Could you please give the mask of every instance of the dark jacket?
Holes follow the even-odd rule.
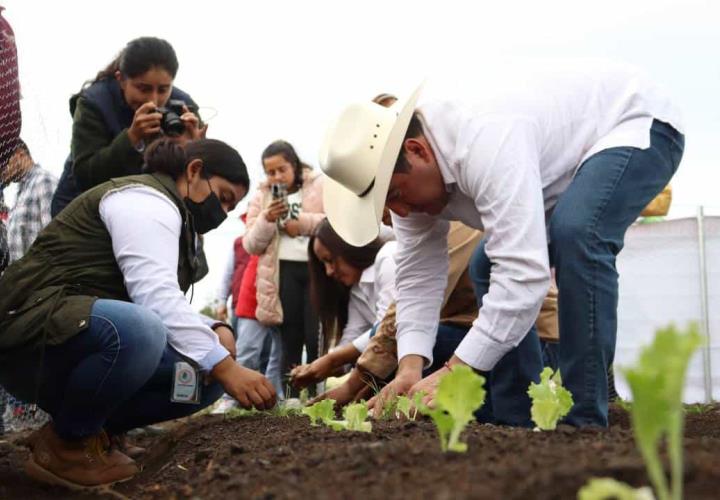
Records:
[[[107,78],[92,84],[70,99],[70,112],[73,118],[71,153],[66,160],[64,168],[52,201],[51,214],[55,216],[80,193],[112,178],[140,174],[144,156],[130,142],[127,132],[134,118],[134,112],[126,103],[119,84],[114,78]],[[188,94],[174,86],[170,98],[184,100],[191,111],[197,113],[197,106]]]
[[[0,384],[17,397],[28,401],[35,400],[42,364],[42,357],[45,346],[61,344],[86,329],[94,300],[99,298],[129,301],[122,274],[115,259],[111,238],[99,214],[99,203],[108,191],[135,184],[147,185],[165,194],[178,206],[184,227],[179,243],[178,282],[183,292],[189,288],[198,263],[190,216],[172,178],[163,174],[152,174],[126,177],[112,180],[95,187],[77,198],[42,231],[26,255],[9,267],[0,279]]]

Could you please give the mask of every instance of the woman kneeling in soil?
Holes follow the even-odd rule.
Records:
[[[9,268],[0,280],[0,381],[11,394],[28,401],[35,401],[52,416],[52,422],[32,436],[33,453],[25,468],[36,479],[73,487],[94,486],[129,479],[139,470],[134,461],[111,444],[108,435],[117,436],[133,428],[192,414],[213,403],[225,390],[246,407],[269,408],[275,404],[274,388],[264,376],[234,363],[234,342],[231,329],[194,312],[184,295],[190,286],[197,264],[197,236],[218,226],[249,190],[247,170],[238,152],[219,140],[200,139],[183,147],[164,138],[149,148],[146,154],[146,174],[109,180],[79,196],[43,230],[25,257]]]
[[[318,310],[327,344],[342,333],[337,347],[311,364],[298,367],[292,371],[292,382],[298,388],[323,380],[337,371],[344,365],[358,361],[347,382],[331,392],[319,397],[332,397],[341,405],[371,395],[372,379],[382,380],[393,373],[397,363],[394,344],[395,318],[395,241],[383,245],[377,240],[363,247],[354,247],[343,241],[325,219],[318,227],[315,236],[311,239],[309,264],[311,271],[313,301]],[[441,366],[465,335],[477,313],[473,290],[467,272],[467,266],[474,244],[481,239],[481,233],[458,223],[453,226],[449,235],[451,261],[445,307],[442,312],[434,354],[434,363],[428,370],[433,371]]]

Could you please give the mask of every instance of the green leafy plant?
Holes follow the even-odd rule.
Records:
[[[424,405],[418,405],[422,413],[431,417],[438,431],[441,444],[442,451],[466,452],[467,444],[460,441],[460,435],[468,423],[474,420],[474,412],[484,404],[486,392],[483,387],[485,379],[476,373],[469,366],[457,366],[441,378],[434,399],[436,407],[431,409]]]
[[[335,420],[335,413],[334,408],[336,401],[332,399],[326,399],[302,409],[302,413],[310,417],[312,425],[316,426],[322,423],[336,431],[345,430],[364,432],[371,432],[372,428],[372,424],[367,421],[368,411],[367,403],[364,401],[348,405],[343,409],[343,420]]]
[[[299,404],[295,404],[290,400],[286,400],[288,401],[279,402],[273,409],[269,410],[269,413],[276,416],[284,417],[295,416],[299,416],[303,414],[303,406]]]
[[[422,405],[422,400],[426,394],[424,391],[419,391],[414,394],[412,400],[406,396],[398,396],[396,406],[397,412],[403,415],[407,420],[415,420],[418,412]]]
[[[652,491],[649,487],[644,487],[636,489],[624,483],[611,478],[591,478],[588,483],[578,491],[577,500],[655,500]]]
[[[380,420],[384,420],[395,419],[398,411],[398,407],[400,396],[396,396],[392,394],[384,400],[382,408],[382,412],[378,418]]]
[[[367,421],[368,411],[367,403],[363,401],[356,403],[347,405],[343,411],[344,421],[334,421],[330,422],[331,426],[336,430],[342,429],[351,431],[368,432],[372,432],[372,426],[371,422]],[[335,427],[339,425],[339,429]]]
[[[544,430],[553,430],[557,427],[557,422],[569,412],[573,404],[573,400],[569,391],[562,386],[559,370],[554,376],[552,368],[545,367],[541,373],[541,379],[539,384],[531,383],[527,392],[532,400],[531,417],[537,428]]]
[[[694,352],[702,344],[702,339],[697,330],[697,326],[692,324],[686,333],[679,332],[673,325],[657,331],[654,342],[642,351],[637,365],[624,371],[633,396],[633,403],[630,410],[635,440],[645,462],[650,479],[660,500],[680,500],[682,496],[683,468],[682,445],[684,418],[682,395],[687,367]],[[664,438],[667,438],[668,448],[671,466],[671,491],[668,487],[667,480],[659,457],[658,448]]]
[[[336,401],[332,399],[325,399],[314,404],[303,408],[302,410],[302,414],[307,415],[311,421],[311,425],[315,426],[319,425],[319,422],[326,423],[333,420],[335,416],[334,408]]]
[[[309,392],[308,388],[303,388],[299,393],[299,399],[302,406],[305,406],[309,400]]]
[[[702,414],[706,412],[710,409],[710,405],[700,403],[691,404],[685,405],[684,410],[686,414]]]
[[[240,407],[234,407],[227,410],[222,416],[226,419],[230,419],[241,418],[256,415],[260,413],[260,411],[254,408],[249,409],[245,409]]]

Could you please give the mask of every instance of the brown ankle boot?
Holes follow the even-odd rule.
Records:
[[[110,436],[111,445],[116,449],[122,453],[133,459],[137,459],[146,453],[147,449],[136,445],[129,441],[126,434],[119,434]]]
[[[119,451],[111,449],[107,436],[104,432],[78,441],[66,441],[58,436],[51,424],[47,424],[31,438],[32,454],[26,464],[26,472],[33,478],[48,483],[61,485],[74,489],[82,489],[110,484],[131,479],[139,470],[133,460]]]

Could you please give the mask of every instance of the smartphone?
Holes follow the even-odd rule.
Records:
[[[277,183],[270,186],[273,199],[282,199],[284,204],[287,204],[287,185],[283,183]]]

